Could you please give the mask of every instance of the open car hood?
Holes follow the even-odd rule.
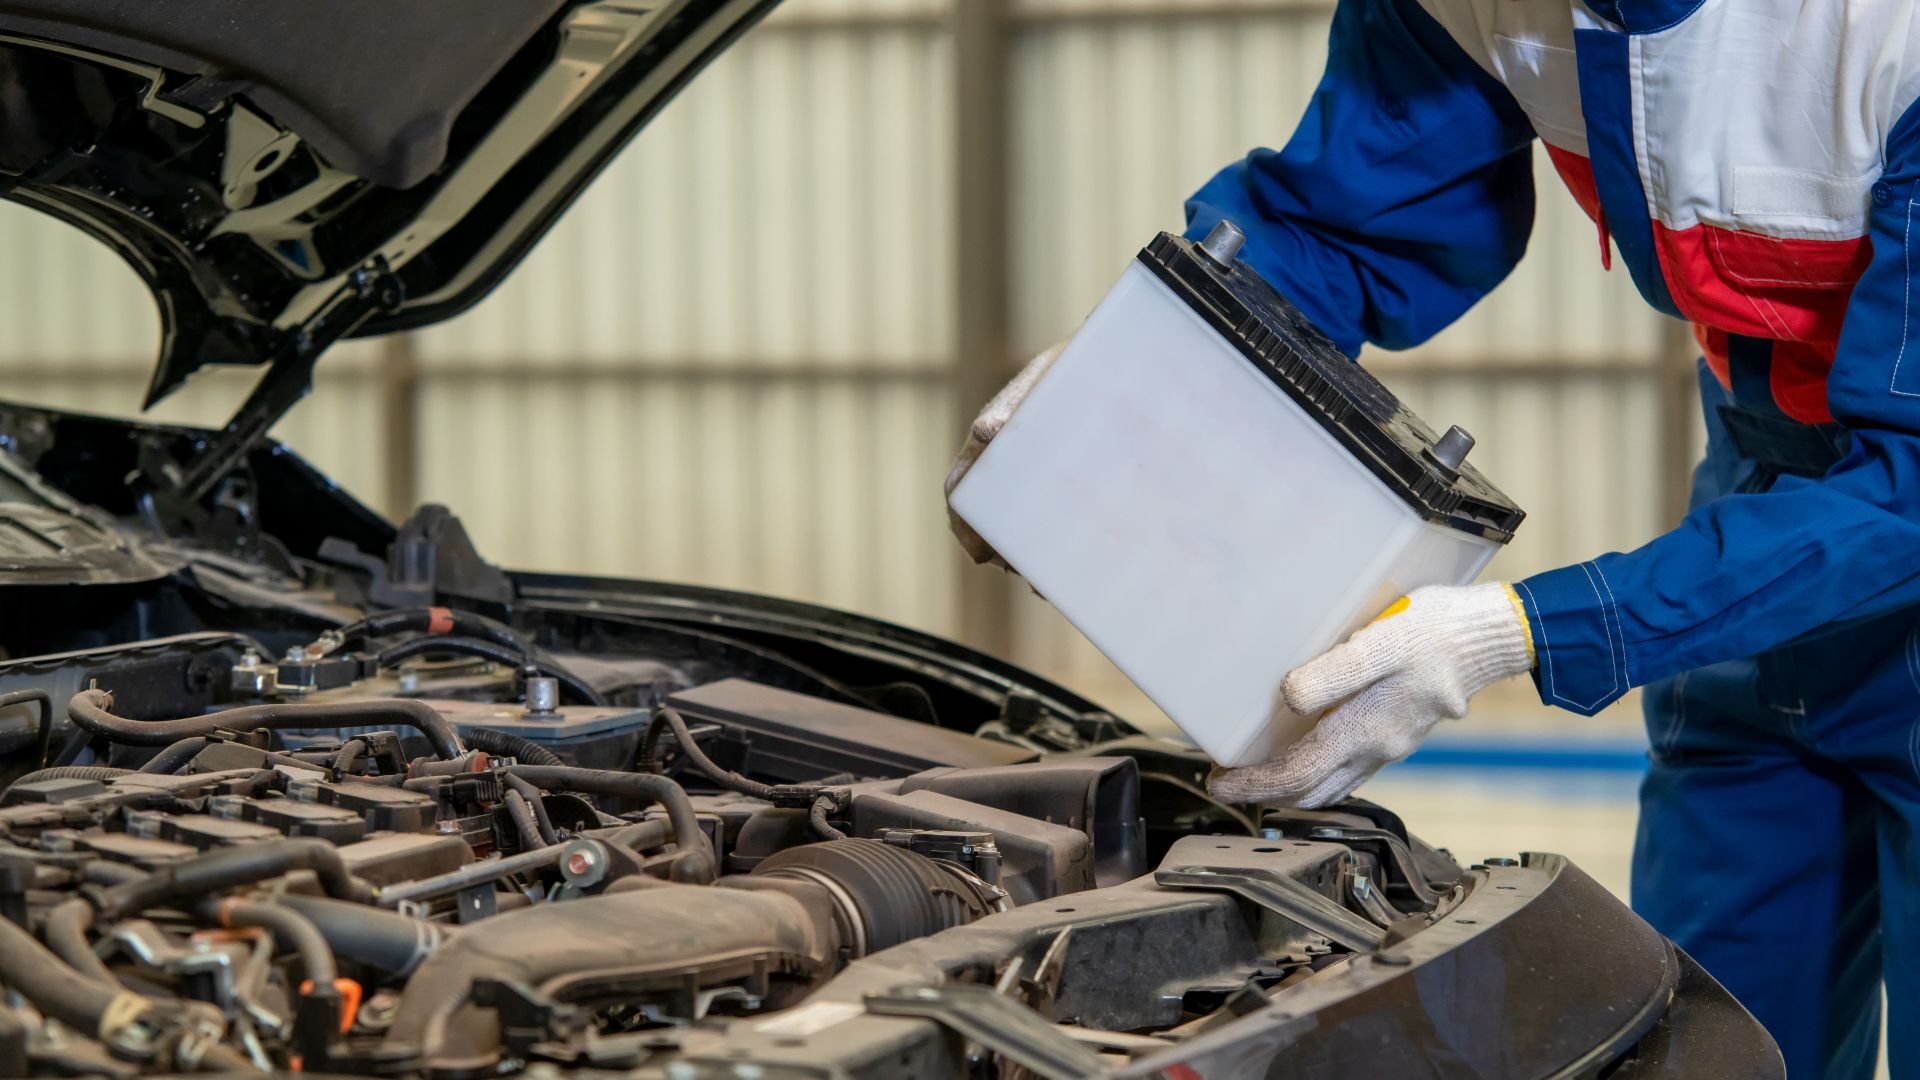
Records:
[[[146,396],[150,406],[206,364],[270,364],[257,396],[297,399],[310,383],[312,361],[333,340],[418,326],[451,316],[477,301],[516,263],[607,160],[706,63],[778,0],[405,0],[0,0],[0,195],[63,218],[119,250],[154,291],[162,323],[160,356]]]

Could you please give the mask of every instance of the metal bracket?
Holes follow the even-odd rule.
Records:
[[[869,996],[864,1003],[869,1014],[912,1017],[934,1021],[1043,1078],[1081,1078],[1105,1072],[1097,1053],[1068,1036],[1034,1012],[985,985],[950,985],[935,987],[905,987],[889,994]]]
[[[491,881],[469,886],[460,890],[457,895],[455,918],[456,922],[464,925],[490,917],[497,913],[496,893]]]
[[[312,390],[315,361],[328,346],[348,334],[378,312],[393,309],[400,301],[399,287],[384,260],[377,257],[346,276],[345,284],[304,323],[286,330],[255,387],[221,431],[183,468],[168,462],[143,462],[145,494],[151,511],[163,526],[175,522],[201,525],[200,501],[239,467],[277,421]]]
[[[1309,839],[1330,841],[1373,848],[1377,846],[1382,854],[1382,870],[1387,876],[1386,887],[1400,887],[1408,892],[1421,911],[1432,911],[1439,903],[1439,896],[1425,879],[1406,841],[1389,830],[1377,828],[1357,828],[1338,826],[1314,826],[1307,833]]]
[[[1229,892],[1291,920],[1340,945],[1359,951],[1373,951],[1385,943],[1386,930],[1351,912],[1333,900],[1299,882],[1271,870],[1186,866],[1156,870],[1155,882],[1164,887]]]

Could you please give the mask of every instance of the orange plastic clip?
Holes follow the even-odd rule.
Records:
[[[334,989],[341,995],[342,1001],[340,1012],[340,1032],[344,1035],[350,1030],[361,1002],[363,991],[361,985],[354,980],[342,976],[333,980]],[[305,994],[311,993],[314,985],[312,979],[302,980],[299,989],[300,993]]]

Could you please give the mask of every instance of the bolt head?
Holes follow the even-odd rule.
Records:
[[[592,852],[588,850],[577,850],[569,855],[566,861],[566,868],[568,873],[575,876],[581,876],[590,872],[596,866],[596,860]]]

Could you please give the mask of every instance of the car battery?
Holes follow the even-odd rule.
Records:
[[[1472,582],[1520,524],[1523,512],[1464,459],[1473,439],[1456,427],[1440,437],[1237,256],[1243,236],[1228,222],[1199,244],[1164,233],[1140,253],[951,494],[950,506],[1213,758],[1230,767],[1263,761],[1308,732],[1316,718],[1291,715],[1279,693],[1287,672],[1340,641],[1413,587]]]

